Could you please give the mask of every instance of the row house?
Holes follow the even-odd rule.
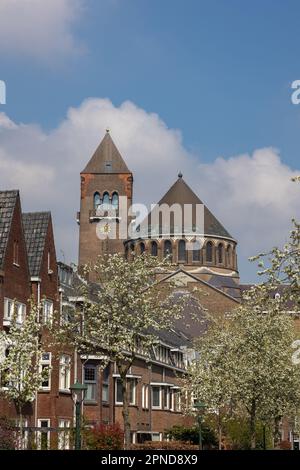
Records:
[[[21,325],[30,307],[30,298],[39,306],[39,318],[43,348],[43,352],[40,368],[50,367],[49,378],[44,381],[34,400],[24,408],[25,426],[35,428],[37,448],[68,448],[70,444],[68,434],[61,430],[73,427],[74,407],[69,387],[78,379],[88,386],[82,410],[86,425],[122,423],[122,399],[119,377],[114,363],[107,363],[103,369],[103,361],[101,357],[93,356],[84,357],[76,354],[71,348],[62,350],[52,346],[46,325],[58,313],[62,322],[70,321],[75,308],[81,308],[80,288],[85,281],[71,267],[61,263],[57,263],[51,214],[47,212],[22,213],[19,191],[0,191],[0,329],[9,329],[14,310],[18,311],[18,320]],[[184,422],[181,406],[180,377],[184,372],[186,364],[186,351],[189,345],[188,337],[179,331],[162,332],[159,345],[151,351],[150,358],[140,356],[132,366],[128,374],[130,385],[130,411],[132,427],[132,442],[141,442],[145,440],[162,440],[166,430],[174,425]],[[4,397],[0,390],[0,416],[5,416],[18,421],[16,407]],[[97,301],[97,285],[89,282],[89,295],[93,301]],[[28,433],[25,433],[24,445],[27,445]],[[58,428],[60,432],[50,432]],[[6,385],[1,382],[1,389]]]
[[[131,438],[133,443],[148,440],[163,440],[166,430],[177,424],[191,424],[192,420],[183,416],[181,400],[180,380],[185,371],[188,358],[191,353],[191,345],[188,336],[176,329],[172,331],[160,332],[159,345],[150,351],[150,355],[146,357],[141,354],[134,362],[127,375],[130,386],[130,408]],[[111,362],[107,363],[101,355],[78,356],[78,377],[82,383],[87,384],[87,391],[83,404],[83,413],[86,424],[92,426],[99,424],[106,424],[119,423],[122,427],[122,395],[120,378],[115,364]],[[60,285],[61,291],[61,313],[63,321],[69,321],[74,313],[75,309],[82,309],[82,284],[87,284],[76,271],[63,263],[58,263]],[[91,301],[97,302],[97,284],[88,282],[88,294]]]

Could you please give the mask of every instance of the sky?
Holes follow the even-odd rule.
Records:
[[[299,150],[300,106],[292,103],[292,81],[300,79],[299,40],[300,3],[292,0],[254,0],[250,2],[233,0],[0,0],[0,79],[6,83],[6,104],[0,104],[0,189],[20,188],[24,211],[51,210],[54,222],[58,258],[70,262],[77,262],[78,231],[74,215],[79,208],[79,175],[109,126],[113,139],[134,175],[135,182],[134,195],[135,202],[156,203],[176,179],[180,170],[187,182],[239,243],[239,267],[242,282],[255,282],[257,266],[248,262],[248,257],[282,244],[288,239],[292,216],[298,218],[300,187],[289,179],[300,172]]]

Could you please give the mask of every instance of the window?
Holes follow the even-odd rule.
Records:
[[[19,242],[16,240],[15,239],[13,246],[13,264],[19,266]]]
[[[231,247],[232,246],[228,245],[227,250],[227,266],[231,266],[232,264],[232,252]]]
[[[110,365],[109,365],[103,370],[102,377],[102,401],[108,403],[109,401],[109,381]]]
[[[140,252],[140,254],[143,254],[145,251],[145,245],[142,241],[139,246]]]
[[[201,258],[200,253],[200,245],[199,241],[195,241],[193,244],[192,257],[193,262],[200,262]]]
[[[129,384],[129,404],[131,405],[135,405],[136,403],[136,380],[134,379],[127,379]],[[116,379],[116,393],[115,400],[116,404],[123,404],[122,389],[122,384],[120,379]]]
[[[92,365],[85,365],[84,370],[84,383],[88,386],[85,397],[85,401],[96,401],[97,381],[97,370],[96,366]]]
[[[106,212],[107,211],[110,209],[110,200],[109,195],[106,191],[103,195],[103,208]]]
[[[153,256],[157,256],[158,252],[158,250],[157,243],[154,241],[152,241],[151,244],[151,255]]]
[[[145,384],[143,384],[142,387],[142,408],[144,409],[148,409],[149,407],[149,385]]]
[[[51,254],[49,250],[48,253],[47,263],[48,267],[48,274],[51,274],[52,273],[51,266]]]
[[[163,405],[164,409],[169,409],[170,407],[170,391],[169,387],[165,386],[164,388],[163,386]]]
[[[12,320],[14,312],[14,301],[10,299],[6,298],[4,300],[4,320]]]
[[[157,386],[152,386],[152,408],[161,409],[161,387]]]
[[[171,362],[169,360],[169,349],[164,346],[161,346],[161,345],[156,348],[156,353],[155,355],[157,360],[161,362],[167,363]]]
[[[62,355],[60,356],[59,369],[59,389],[63,391],[69,391],[70,385],[70,381],[71,363],[71,359],[69,355]]]
[[[186,260],[186,245],[185,240],[180,240],[178,246],[178,261],[185,262]]]
[[[61,324],[64,325],[70,324],[74,321],[75,313],[75,309],[74,305],[68,304],[64,304],[63,302],[62,306],[61,317]]]
[[[43,324],[52,323],[53,313],[53,302],[50,300],[43,300],[42,305],[42,322]]]
[[[170,240],[166,240],[164,243],[164,257],[165,257],[169,256],[168,257],[172,258],[172,244]]]
[[[105,164],[105,171],[108,172],[112,172],[112,161],[106,161]]]
[[[119,198],[117,193],[115,191],[112,195],[112,207],[116,212],[116,214],[119,208]]]
[[[58,450],[69,450],[70,448],[70,429],[69,431],[70,426],[70,422],[69,420],[61,419],[58,423],[59,428],[63,428],[58,432]]]
[[[48,429],[41,429],[43,428],[49,428],[50,426],[50,419],[38,419],[38,426],[41,430],[37,432],[37,445],[39,450],[48,450],[50,447],[50,432]]]
[[[206,261],[208,262],[212,262],[213,260],[213,247],[212,242],[208,241],[210,242],[207,242],[206,247]]]
[[[180,412],[181,410],[181,397],[180,390],[176,390],[176,389],[172,391],[172,405],[171,407],[172,411],[176,412]]]
[[[46,390],[50,390],[51,386],[51,373],[50,375],[51,367],[51,353],[49,352],[44,352],[46,353],[42,353],[42,355],[40,363],[40,372],[45,371],[43,370],[48,370],[48,377],[44,379],[41,385],[41,389]]]
[[[22,303],[16,302],[16,306],[17,322],[21,324],[24,321],[26,312],[26,305]]]
[[[218,254],[218,263],[221,264],[223,263],[223,244],[220,243],[218,246],[217,252]]]
[[[172,357],[173,361],[172,361],[175,366],[179,368],[183,368],[184,366],[184,362],[183,353],[180,351],[176,351],[176,350],[172,352]]]
[[[20,302],[15,302],[11,299],[5,298],[4,301],[4,324],[9,324],[14,316],[14,312],[16,315],[16,319],[17,323],[22,324],[25,318],[26,312],[26,305]]]
[[[97,191],[94,195],[94,208],[96,211],[101,204],[101,198],[99,193]]]

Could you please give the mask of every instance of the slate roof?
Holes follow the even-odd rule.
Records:
[[[211,285],[224,291],[228,294],[237,299],[241,299],[241,292],[240,285],[231,277],[218,274],[217,274],[210,276],[212,277],[206,281]]]
[[[203,203],[199,198],[183,179],[182,174],[179,174],[177,180],[170,188],[158,203],[158,207],[164,204],[171,206],[174,204],[179,204],[182,208],[182,223],[185,222],[184,215],[184,205],[188,204],[193,206],[192,219],[193,231],[199,232],[199,231],[203,232],[203,228],[196,228],[196,212],[195,208],[197,204],[202,205]],[[230,234],[204,204],[204,235],[217,236],[229,238],[233,238]],[[153,220],[151,220],[151,212],[148,217],[148,227],[153,224]],[[170,230],[172,233],[174,223],[171,221],[170,226]],[[143,222],[142,227],[145,228],[145,222]],[[182,227],[180,229],[181,232]]]
[[[4,260],[10,231],[11,224],[16,203],[19,194],[18,190],[11,190],[7,191],[0,191],[0,269],[3,269]]]
[[[41,267],[42,260],[48,228],[50,220],[51,214],[50,212],[37,212],[33,213],[26,213],[22,214],[26,245],[27,249],[30,275],[33,276],[39,276]]]
[[[120,153],[112,139],[108,130],[105,136],[96,150],[85,168],[82,172],[82,174],[89,174],[122,173],[126,173],[131,174]]]

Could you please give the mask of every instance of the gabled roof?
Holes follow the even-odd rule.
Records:
[[[28,262],[29,266],[30,276],[39,276],[40,273],[46,238],[49,224],[51,216],[51,212],[36,212],[34,213],[26,213],[22,214],[28,258]]]
[[[19,190],[10,190],[8,191],[0,191],[0,269],[4,268],[3,267],[7,245],[10,231],[10,229],[17,200],[19,196]]]
[[[128,168],[123,159],[112,139],[108,130],[103,139],[91,158],[84,170],[83,169],[82,174],[95,174],[118,173],[131,173]]]
[[[184,204],[190,204],[195,208],[197,204],[202,205],[203,203],[188,185],[184,180],[181,173],[180,173],[177,180],[160,200],[158,205],[166,204],[170,206],[174,204],[179,204],[182,208],[182,219],[184,222]],[[210,211],[204,204],[204,233],[205,235],[225,237],[228,238],[233,238],[230,234]],[[197,225],[196,224],[196,210],[193,210],[192,219],[193,226]]]

